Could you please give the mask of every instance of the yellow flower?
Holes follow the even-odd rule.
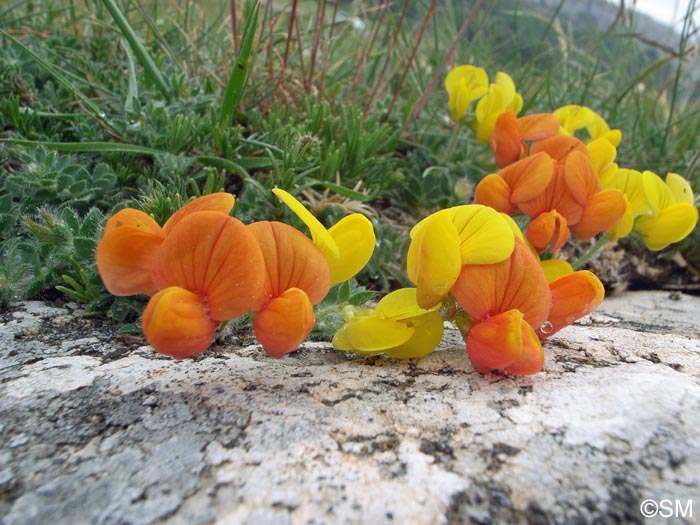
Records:
[[[449,96],[448,106],[454,121],[457,122],[466,114],[472,102],[486,94],[488,90],[488,77],[484,69],[470,65],[462,65],[456,67],[449,72],[445,80],[445,87]]]
[[[502,72],[498,72],[494,82],[490,84],[487,94],[480,99],[476,107],[475,113],[476,119],[474,127],[478,140],[482,143],[489,143],[497,119],[501,114],[507,110],[512,110],[516,115],[520,110],[523,103],[522,96],[516,92],[516,88],[510,76]]]
[[[333,340],[333,345],[340,350],[349,350],[359,354],[372,355],[384,352],[396,358],[418,358],[430,353],[440,342],[443,332],[443,318],[437,310],[428,310],[420,308],[416,301],[416,290],[412,288],[403,288],[390,293],[380,300],[375,308],[350,313],[345,325],[337,332]]]
[[[556,110],[554,113],[561,125],[561,131],[565,134],[572,135],[577,131],[584,128],[587,130],[591,141],[603,137],[607,139],[613,146],[617,146],[620,142],[622,137],[620,130],[616,129],[611,130],[606,121],[597,113],[585,106],[573,105],[566,105]]]
[[[329,229],[325,228],[299,201],[286,191],[277,188],[272,190],[274,194],[288,206],[308,227],[313,241],[323,254],[327,261],[331,272],[331,286],[349,279],[361,270],[367,263],[371,257],[375,246],[375,235],[371,221],[364,216],[357,213],[346,216]]]
[[[628,235],[633,228],[641,235],[646,246],[653,251],[661,250],[670,244],[682,240],[693,230],[698,219],[698,211],[694,204],[694,196],[689,183],[678,174],[668,173],[665,181],[651,171],[640,172],[628,169],[618,169],[613,172],[607,172],[601,179],[602,187],[618,189],[624,193],[627,200],[627,210],[621,221],[607,232],[612,240]]]
[[[665,182],[651,171],[645,171],[642,175],[642,185],[650,210],[636,220],[635,229],[642,235],[645,245],[653,251],[661,250],[670,244],[681,240],[691,233],[698,220],[698,211],[693,204],[694,200],[693,193],[688,182],[679,175],[674,173],[668,173]]]
[[[501,262],[509,257],[513,250],[515,241],[511,226],[500,213],[489,207],[474,204],[453,207],[434,213],[414,226],[410,233],[411,241],[407,256],[407,273],[409,278],[417,287],[417,304],[424,308],[433,308],[447,295],[457,279],[464,264],[489,264]]]

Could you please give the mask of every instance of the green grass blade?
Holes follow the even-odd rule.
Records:
[[[161,73],[143,45],[138,38],[133,29],[124,15],[113,0],[101,0],[119,28],[123,36],[128,42],[136,57],[148,75],[152,78],[161,94],[169,101],[171,98],[171,90]]]
[[[136,69],[132,48],[124,38],[120,41],[126,53],[129,66],[128,71],[128,86],[125,104],[125,111],[127,115],[134,112],[134,101],[138,96],[138,85],[136,75]]]
[[[60,142],[38,141],[15,139],[0,139],[0,143],[8,143],[26,147],[42,146],[52,150],[65,152],[104,153],[114,152],[118,153],[156,155],[162,155],[168,153],[161,150],[130,144],[107,142]]]
[[[242,40],[239,55],[230,74],[222,106],[219,121],[219,125],[226,130],[230,127],[233,117],[242,96],[249,70],[248,66],[258,22],[259,5],[257,1],[248,5],[246,12],[246,21]]]

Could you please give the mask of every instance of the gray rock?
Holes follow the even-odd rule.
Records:
[[[608,299],[597,312],[547,341],[545,371],[525,378],[477,374],[471,368],[458,334],[449,330],[439,350],[421,360],[400,361],[385,357],[360,357],[333,350],[328,343],[309,343],[280,361],[267,358],[258,347],[219,346],[194,360],[176,361],[158,356],[138,341],[114,338],[114,327],[80,318],[80,311],[23,303],[0,316],[0,512],[2,525],[47,524],[290,524],[586,524],[699,523],[700,495],[700,297],[644,292]],[[645,519],[639,508],[646,499],[661,505],[655,518]],[[680,515],[667,521],[667,508]]]

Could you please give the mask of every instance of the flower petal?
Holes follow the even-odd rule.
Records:
[[[588,197],[600,191],[601,187],[597,173],[587,154],[579,150],[574,150],[566,157],[564,175],[566,184],[574,200],[580,205],[585,206]]]
[[[510,226],[497,211],[486,206],[473,204],[453,207],[445,210],[449,215],[458,233],[459,239],[461,259],[462,264],[486,264],[499,262],[508,258],[513,251],[514,239]]]
[[[195,356],[204,351],[211,345],[218,323],[210,318],[207,313],[207,309],[200,296],[182,288],[176,287],[169,287],[160,291],[152,297],[144,310],[142,324],[143,332],[149,343],[157,352],[179,359]]]
[[[140,211],[132,209],[125,209],[118,212],[107,221],[103,236],[97,247],[96,260],[98,271],[108,291],[116,296],[125,296],[143,293],[151,295],[159,289],[153,281],[152,272],[155,266],[155,256],[164,239],[164,235],[159,225],[148,215]]]
[[[414,288],[403,288],[394,291],[386,295],[379,301],[374,309],[374,315],[377,317],[395,320],[403,320],[423,315],[430,311],[420,307],[417,302],[417,290]]]
[[[329,253],[336,257],[340,256],[337,245],[327,230],[320,221],[309,212],[297,199],[287,192],[278,188],[276,188],[271,191],[290,208],[309,229],[312,238],[315,244],[321,249],[324,254]]]
[[[388,349],[395,348],[407,342],[415,334],[415,329],[401,322],[373,317],[360,317],[346,324],[341,330],[343,335],[338,339],[346,342],[349,348],[338,348],[342,349],[348,349],[358,353],[369,354],[374,354],[386,351]],[[337,341],[334,337],[334,346]]]
[[[522,356],[522,342],[521,325],[523,321],[523,315],[518,309],[512,309],[489,318],[473,326],[468,332],[466,344],[467,352],[475,367],[480,371],[487,371],[495,369],[502,369],[516,362]]]
[[[330,266],[331,284],[332,285],[348,280],[360,271],[368,262],[373,254],[376,238],[371,221],[363,215],[357,213],[346,216],[327,231],[337,246],[337,257],[332,250],[321,248]]]
[[[522,352],[520,357],[514,362],[503,369],[507,372],[516,375],[529,375],[537,373],[542,370],[544,363],[544,352],[541,343],[534,330],[528,323],[523,322],[521,325],[521,332]]]
[[[490,146],[494,154],[497,166],[502,168],[520,159],[525,151],[525,145],[522,139],[518,125],[518,120],[515,113],[511,110],[505,110],[496,120],[490,141]]]
[[[553,252],[559,250],[567,241],[569,237],[569,232],[568,223],[565,217],[554,210],[553,211],[542,213],[533,219],[528,225],[526,232],[526,237],[540,254],[547,250]]]
[[[672,243],[680,241],[690,234],[698,220],[698,210],[690,204],[683,202],[674,204],[659,211],[658,215],[645,215],[637,219],[635,229],[642,235],[645,245],[652,251],[659,251]]]
[[[554,168],[552,160],[546,153],[539,153],[527,157],[511,164],[499,172],[511,189],[511,201],[516,204],[522,202],[529,201],[541,194],[548,186],[554,174]]]
[[[202,211],[214,211],[228,215],[233,208],[235,200],[233,195],[223,192],[219,192],[200,197],[184,205],[171,216],[165,224],[163,228],[166,234],[167,234],[185,217],[195,212]]]
[[[431,308],[437,305],[449,291],[459,274],[462,263],[460,248],[459,234],[446,209],[432,215],[414,227],[412,231],[412,240],[408,250],[407,259],[407,272],[409,279],[417,286],[417,299],[418,305],[424,308]]]
[[[480,181],[476,187],[474,197],[474,202],[483,205],[488,206],[502,213],[508,214],[512,214],[516,212],[516,208],[511,202],[511,188],[503,177],[499,174],[494,173],[488,175]],[[517,164],[517,162],[511,165]]]
[[[586,240],[616,225],[624,216],[627,209],[627,201],[624,195],[619,190],[610,189],[601,191],[589,197],[581,218],[576,224],[571,226],[571,231],[576,238]]]
[[[264,309],[255,315],[254,328],[256,337],[268,355],[276,358],[280,358],[298,347],[308,335],[314,326],[315,318],[311,302],[305,292],[297,288],[290,288],[279,296],[274,298],[266,305]]]
[[[548,259],[550,260],[541,261],[540,264],[549,283],[563,276],[573,272],[573,268],[567,261],[560,259]]]
[[[326,260],[322,253],[308,237],[291,226],[278,222],[259,221],[247,226],[248,230],[254,235],[260,246],[265,262],[267,277],[266,296],[277,297],[290,288],[298,288],[304,291],[312,304],[317,304],[327,295],[330,285],[330,271]]]
[[[547,321],[552,325],[546,330],[538,329],[538,334],[541,338],[548,337],[552,335],[581,317],[590,313],[598,307],[604,299],[605,291],[601,282],[593,273],[584,270],[573,272],[555,280],[550,283],[550,289],[552,297],[552,306]]]
[[[222,213],[211,211],[199,211],[183,217],[166,238],[158,254],[154,281],[158,287],[179,286],[207,298],[212,318],[219,321],[233,319],[252,309],[258,310],[265,298],[265,261],[255,236],[238,220]]]
[[[540,326],[547,318],[551,304],[551,300],[548,283],[538,260],[521,241],[516,241],[514,249],[509,259],[498,264],[474,265],[465,265],[453,287],[452,292],[458,302],[467,313],[479,321],[512,309],[517,309],[525,316],[525,320],[533,326]]]
[[[694,202],[694,196],[689,182],[679,175],[675,173],[669,172],[666,177],[665,182],[671,191],[674,198],[675,202],[684,202],[692,205]]]
[[[547,113],[526,115],[518,119],[518,126],[521,137],[527,141],[539,141],[556,135],[559,130],[559,123],[554,115]]]
[[[414,333],[408,341],[398,346],[386,350],[386,352],[393,357],[398,358],[419,358],[428,354],[434,350],[441,341],[444,329],[444,324],[443,319],[438,311],[433,310],[409,320],[410,324],[414,329]]]

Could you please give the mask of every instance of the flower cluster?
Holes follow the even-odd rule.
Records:
[[[558,255],[570,238],[614,241],[635,231],[650,250],[659,250],[686,237],[697,224],[698,212],[689,183],[673,172],[663,180],[652,172],[621,168],[615,163],[622,134],[589,107],[569,105],[547,113],[517,116],[524,103],[509,75],[499,71],[491,83],[484,69],[466,64],[450,71],[444,83],[449,96],[448,107],[457,130],[465,125],[471,128],[479,142],[490,145],[496,167],[475,187],[474,202],[437,211],[416,224],[411,230],[405,270],[414,287],[390,292],[372,308],[343,307],[344,324],[332,338],[335,348],[369,355],[383,352],[397,358],[419,358],[431,352],[441,341],[445,320],[461,330],[474,369],[486,373],[497,369],[512,374],[534,374],[544,366],[543,340],[597,308],[604,298],[604,286],[592,272],[575,269]],[[298,347],[315,325],[314,307],[328,294],[330,288],[353,277],[369,261],[376,241],[372,225],[365,216],[351,213],[328,230],[288,192],[278,189],[272,191],[309,228],[310,238],[287,224],[263,221],[245,225],[230,215],[235,198],[223,192],[198,198],[178,210],[162,227],[140,210],[123,209],[108,220],[97,253],[97,266],[107,289],[115,295],[147,294],[151,296],[143,316],[143,333],[156,351],[180,358],[195,356],[211,345],[218,325],[249,312],[256,337],[269,356],[281,357]],[[456,132],[447,151],[455,145]]]
[[[144,311],[142,324],[144,335],[156,351],[177,358],[193,357],[211,346],[218,325],[250,311],[256,337],[269,356],[280,357],[293,350],[307,337],[315,323],[314,306],[326,296],[331,285],[350,278],[368,262],[374,248],[374,232],[371,222],[362,215],[349,215],[327,231],[290,193],[275,189],[277,196],[292,208],[309,227],[313,240],[285,223],[264,221],[245,225],[229,215],[235,202],[232,194],[220,193],[205,196],[188,203],[170,217],[162,227],[143,211],[127,208],[115,213],[107,222],[96,254],[98,270],[106,287],[112,294],[120,296],[146,294],[151,296]]]
[[[489,144],[498,170],[484,177],[475,188],[474,203],[432,213],[413,228],[407,258],[407,274],[416,287],[389,293],[374,309],[346,311],[346,323],[333,340],[336,347],[364,354],[387,353],[396,357],[420,357],[432,351],[441,339],[443,318],[458,327],[464,336],[467,353],[477,371],[501,370],[513,374],[532,374],[541,370],[545,360],[541,341],[595,309],[604,299],[604,286],[591,271],[575,271],[569,263],[554,256],[572,236],[585,241],[599,235],[614,240],[636,231],[651,250],[659,250],[686,237],[697,223],[698,213],[690,186],[680,175],[669,173],[664,181],[653,173],[619,168],[615,161],[622,136],[620,130],[610,128],[601,116],[585,106],[568,105],[551,112],[517,116],[524,102],[509,75],[499,71],[491,84],[484,69],[468,65],[455,67],[445,78],[449,109],[456,126],[469,125],[480,142]]]

